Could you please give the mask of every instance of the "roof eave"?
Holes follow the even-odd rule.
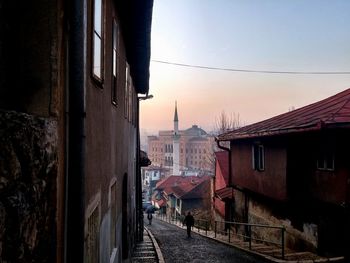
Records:
[[[153,0],[131,0],[127,1],[118,1],[119,12],[123,34],[125,41],[126,51],[126,55],[130,68],[130,72],[136,92],[144,94],[149,92],[149,78],[150,74],[149,72],[151,48],[151,29],[153,5]]]
[[[296,133],[314,131],[322,129],[320,128],[325,128],[318,125],[314,125],[306,127],[298,128],[283,129],[269,130],[251,133],[242,133],[232,134],[225,136],[220,137],[219,135],[218,139],[220,141],[231,141],[235,140],[248,139],[266,137]]]
[[[225,136],[220,137],[219,135],[218,139],[220,141],[231,141],[235,140],[248,139],[266,137],[282,135],[299,133],[304,132],[316,131],[320,130],[329,129],[350,128],[350,123],[346,122],[342,123],[319,123],[312,125],[298,128],[282,129],[275,130],[263,131],[256,133],[249,133],[233,134]]]

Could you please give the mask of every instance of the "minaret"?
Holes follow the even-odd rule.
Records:
[[[177,106],[177,102],[175,102],[175,106],[174,123],[173,145],[173,175],[180,175],[179,166],[180,159],[179,154],[179,140],[180,138],[178,126],[178,119]]]

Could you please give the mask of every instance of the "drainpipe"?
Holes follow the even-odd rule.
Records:
[[[137,128],[136,126],[137,132],[137,149],[136,156],[137,160],[136,163],[136,217],[137,227],[136,225],[137,240],[139,241],[143,241],[143,230],[144,226],[143,221],[142,200],[142,194],[141,175],[140,154],[140,133],[139,116],[140,100],[141,99],[137,98],[137,118],[136,122]]]
[[[137,150],[136,159],[137,157],[136,166],[136,170],[137,168],[136,175],[136,212],[137,220],[136,218],[137,224],[137,236],[139,241],[143,241],[143,234],[144,224],[143,217],[144,217],[142,205],[142,185],[141,174],[140,153],[141,149],[140,142],[140,117],[139,119],[140,113],[140,102],[141,100],[145,100],[153,98],[153,95],[149,95],[148,90],[145,96],[138,96],[137,99],[137,118],[136,122],[137,128],[136,126],[137,132]]]
[[[220,145],[220,140],[219,142],[218,138],[214,138],[217,143],[218,148],[228,152],[229,154],[229,181],[228,186],[232,188],[232,198],[233,196],[233,188],[243,193],[245,197],[244,200],[244,207],[245,205],[244,213],[243,217],[245,222],[248,222],[248,207],[249,197],[247,193],[242,188],[238,186],[233,184],[232,179],[232,171],[231,152],[230,148],[225,147]]]
[[[220,145],[220,142],[216,136],[215,139],[215,140],[217,144],[218,148],[222,149],[223,150],[228,152],[229,156],[229,176],[228,185],[229,187],[233,187],[232,182],[232,171],[231,156],[231,152],[230,148],[225,147]]]
[[[225,147],[220,145],[220,142],[216,136],[215,140],[217,144],[218,148],[223,149],[221,150],[227,151],[229,155],[228,160],[229,158],[229,171],[228,186],[233,188],[232,182],[232,171],[231,156],[231,152],[230,148]],[[231,209],[233,201],[230,201],[229,218],[226,217],[226,215],[225,216],[225,220],[230,221],[231,221],[232,217],[232,213]],[[232,190],[231,196],[233,199],[233,189]],[[225,213],[226,214],[226,211]],[[230,220],[227,220],[228,219]]]
[[[68,32],[68,58],[69,66],[67,78],[68,78],[68,87],[66,87],[66,94],[68,107],[68,111],[66,123],[68,124],[67,133],[67,150],[68,154],[66,164],[67,168],[66,173],[65,210],[65,247],[64,262],[84,262],[84,188],[85,160],[84,156],[85,150],[85,132],[84,128],[85,116],[85,81],[84,77],[85,61],[85,30],[84,17],[86,8],[83,0],[73,0],[68,2],[68,23],[69,27]]]

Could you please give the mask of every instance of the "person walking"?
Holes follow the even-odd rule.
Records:
[[[187,237],[190,238],[191,238],[191,229],[194,224],[194,217],[191,215],[190,211],[189,211],[185,218],[183,222],[183,224],[186,224],[187,228]]]
[[[149,224],[147,225],[151,225],[152,221],[152,217],[153,217],[151,212],[148,212],[147,215],[147,219],[149,220]]]

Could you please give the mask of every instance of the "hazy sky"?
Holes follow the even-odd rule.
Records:
[[[152,60],[158,60],[179,63],[212,67],[257,70],[286,71],[343,71],[350,72],[350,0],[169,0],[154,0],[152,31]],[[245,73],[190,68],[151,62],[150,92],[155,98],[141,102],[141,128],[150,134],[162,129],[172,129],[175,99],[178,103],[179,123],[180,129],[186,129],[195,123],[207,130],[212,130],[216,118],[223,110],[227,113],[239,113],[241,121],[247,124],[253,123],[285,112],[292,107],[298,108],[327,97],[350,87],[350,75],[300,75]]]

